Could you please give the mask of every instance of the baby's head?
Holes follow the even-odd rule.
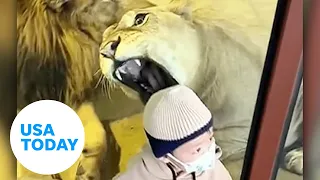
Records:
[[[178,85],[160,91],[151,96],[145,107],[144,114],[144,126],[146,134],[155,157],[167,163],[170,163],[179,167],[188,172],[192,172],[198,165],[202,166],[207,163],[209,167],[215,153],[215,143],[213,137],[213,121],[211,113],[198,97],[192,90],[184,86]],[[188,166],[193,166],[188,169]]]

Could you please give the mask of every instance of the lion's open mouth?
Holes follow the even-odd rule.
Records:
[[[173,86],[179,84],[170,74],[166,69],[154,61],[150,59],[146,58],[135,58],[124,61],[115,61],[114,66],[115,71],[114,71],[112,76],[127,86],[131,88],[139,93],[141,97],[143,102],[147,102],[151,95],[156,92],[162,89]]]

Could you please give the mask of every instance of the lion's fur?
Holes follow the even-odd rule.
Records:
[[[122,17],[121,21],[107,29],[104,33],[104,39],[100,49],[104,49],[107,43],[121,36],[121,41],[115,52],[115,59],[122,60],[138,56],[146,56],[163,65],[174,77],[179,83],[191,87],[200,97],[212,112],[214,117],[215,135],[217,142],[223,149],[223,159],[238,159],[243,157],[245,151],[258,89],[266,51],[271,29],[271,21],[264,24],[246,2],[234,0],[217,1],[207,0],[196,1],[188,0],[173,0],[170,5],[163,5],[156,7],[128,12]],[[100,65],[103,72],[112,82],[118,82],[110,75],[113,70],[112,61],[107,58],[100,58]],[[138,27],[132,27],[135,15],[140,12],[150,12],[149,18],[146,23]],[[120,84],[127,93],[137,97],[135,92]],[[237,11],[229,12],[227,6],[231,5],[237,7]],[[269,8],[276,5],[275,1],[269,3]]]
[[[74,1],[79,3],[70,5],[67,10],[55,11],[47,7],[46,2],[51,0],[17,0],[17,36],[18,40],[17,44],[18,52],[18,86],[23,100],[28,104],[36,100],[45,99],[52,99],[61,101],[73,107],[77,106],[84,101],[87,97],[86,91],[92,87],[93,77],[98,68],[98,64],[96,60],[99,56],[97,50],[101,40],[101,32],[109,24],[113,22],[115,18],[110,18],[113,12],[103,11],[96,6],[106,10],[110,4],[106,3],[104,9],[96,0],[84,1]]]
[[[89,152],[94,151],[95,155],[81,160],[81,164],[90,164],[85,171],[85,176],[89,175],[98,176],[95,172],[100,169],[98,168],[105,150],[105,132],[99,120],[90,104],[82,104],[89,98],[94,82],[94,74],[98,69],[99,46],[103,30],[109,25],[115,21],[114,12],[115,10],[113,2],[104,2],[96,0],[78,0],[74,1],[64,0],[17,0],[17,49],[18,77],[17,81],[18,87],[18,106],[21,108],[37,100],[46,99],[58,100],[70,106],[76,110],[82,121],[86,132],[85,143],[85,147]],[[24,177],[28,176],[23,167],[18,166],[18,177]],[[61,176],[72,176],[64,179],[75,179],[75,173],[64,172]]]

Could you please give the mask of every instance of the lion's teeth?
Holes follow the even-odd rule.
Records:
[[[140,83],[141,87],[145,89],[146,90],[147,89],[146,85],[141,83],[141,85]]]
[[[134,60],[138,66],[141,66],[141,64],[140,60],[136,59],[137,60]]]
[[[125,74],[126,74],[126,71],[122,68],[120,68],[118,69],[120,73]]]
[[[120,80],[122,80],[121,74],[120,74],[119,70],[117,70],[115,71],[116,77]]]

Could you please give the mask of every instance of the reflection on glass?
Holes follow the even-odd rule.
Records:
[[[279,162],[280,164],[276,180],[302,180],[303,178],[303,121],[303,82],[302,80],[299,90],[297,98],[294,109],[292,115],[288,120],[291,120],[286,139],[284,147],[281,151],[279,151],[280,160]]]

